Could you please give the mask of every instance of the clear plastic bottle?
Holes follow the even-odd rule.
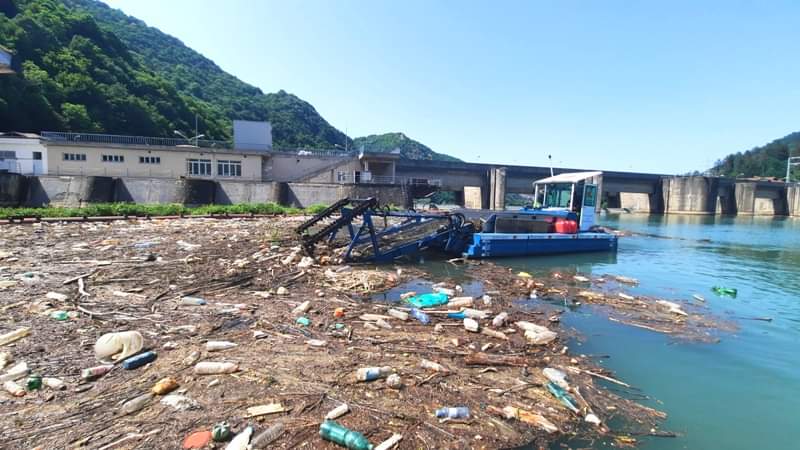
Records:
[[[277,422],[253,438],[251,442],[251,447],[254,449],[266,449],[268,445],[276,440],[284,433],[285,429],[283,422]]]
[[[153,397],[153,393],[146,393],[128,401],[121,406],[121,414],[126,415],[132,414],[144,408],[151,401]]]
[[[251,447],[248,446],[254,430],[252,426],[248,426],[241,432],[234,437],[231,441],[225,448],[225,450],[247,450]]]
[[[238,371],[238,364],[227,362],[199,362],[194,369],[195,374],[202,375],[229,374]]]
[[[346,403],[342,403],[342,404],[338,406],[332,410],[327,413],[325,417],[326,420],[333,420],[338,418],[349,412],[349,407]]]
[[[210,352],[214,351],[218,351],[230,349],[235,347],[239,344],[227,341],[208,341],[205,346],[206,350]]]

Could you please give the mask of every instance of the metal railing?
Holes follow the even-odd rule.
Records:
[[[327,157],[350,158],[356,157],[359,153],[352,151],[348,151],[328,149],[274,149],[267,152],[271,154],[302,157]]]
[[[357,178],[354,173],[348,172],[350,173],[338,173],[335,182],[339,184],[387,184],[408,185],[431,186],[441,186],[442,184],[441,180],[390,176],[371,175],[368,179],[363,176],[363,174]]]
[[[205,140],[197,140],[194,146],[195,141],[181,138],[149,137],[86,133],[42,131],[40,134],[41,137],[53,142],[68,143],[89,143],[123,145],[152,146],[167,147],[192,147],[228,149],[232,149],[232,143],[227,141]]]
[[[104,167],[100,168],[82,167],[63,167],[58,165],[50,170],[49,174],[57,176],[96,176],[119,177],[158,178],[176,179],[180,177],[220,180],[227,181],[262,181],[261,175],[243,176],[195,175],[188,174],[184,171],[177,171],[169,169],[147,168],[149,169],[133,169],[122,167]]]

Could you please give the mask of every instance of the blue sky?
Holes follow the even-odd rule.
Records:
[[[549,153],[557,166],[676,173],[708,168],[717,159],[767,142],[800,129],[796,107],[800,98],[799,2],[682,1],[646,2],[620,1],[469,1],[309,0],[305,1],[107,0],[109,4],[178,38],[237,77],[268,92],[284,89],[310,102],[333,125],[353,136],[400,131],[438,151],[472,161],[546,166]]]

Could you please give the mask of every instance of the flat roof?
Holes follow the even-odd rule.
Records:
[[[556,183],[575,183],[591,178],[602,175],[603,172],[599,171],[590,171],[588,172],[579,172],[565,173],[542,179],[538,180],[534,182],[535,184]]]

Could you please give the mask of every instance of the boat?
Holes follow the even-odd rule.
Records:
[[[617,236],[603,231],[596,226],[598,184],[603,172],[568,172],[533,182],[534,205],[515,211],[496,212],[483,221],[479,229],[471,235],[471,241],[463,253],[464,258],[479,258],[543,255],[586,252],[617,252]]]
[[[340,255],[343,262],[361,262],[390,263],[405,257],[414,257],[423,252],[430,251],[467,258],[481,258],[540,255],[585,252],[617,252],[617,236],[605,232],[596,226],[598,183],[602,176],[602,172],[578,172],[557,175],[534,182],[533,190],[536,201],[531,207],[516,211],[495,212],[479,224],[469,220],[461,212],[423,213],[412,211],[394,211],[380,206],[375,198],[359,199],[342,198],[295,229],[305,254],[313,256],[319,244],[342,249]]]

